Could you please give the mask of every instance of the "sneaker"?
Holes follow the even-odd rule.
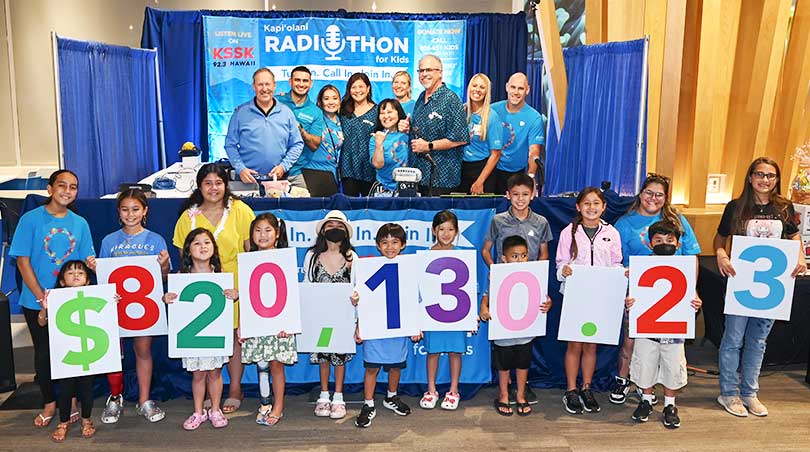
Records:
[[[650,415],[652,411],[652,407],[650,403],[646,400],[642,400],[632,415],[632,419],[637,422],[647,422]]]
[[[449,410],[456,410],[458,407],[460,399],[460,394],[458,393],[447,392],[444,397],[444,399],[440,406],[442,409]]]
[[[314,412],[315,416],[320,417],[329,417],[331,413],[331,404],[329,399],[323,399],[319,398],[316,402]]]
[[[346,405],[344,401],[333,401],[330,406],[330,412],[329,417],[332,419],[341,419],[346,416]]]
[[[221,410],[213,411],[215,410],[209,410],[208,417],[212,424],[214,428],[225,428],[228,424],[228,419],[226,418]]]
[[[761,403],[756,395],[752,396],[745,396],[741,397],[742,403],[744,406],[752,414],[759,417],[763,417],[768,415],[768,411],[764,404]]]
[[[439,396],[438,392],[425,392],[419,402],[421,408],[426,409],[434,409],[438,401]]]
[[[123,410],[123,400],[121,396],[113,397],[111,394],[106,401],[106,405],[101,416],[101,421],[106,424],[112,424],[117,423]]]
[[[411,411],[409,406],[404,402],[396,395],[389,398],[385,398],[382,406],[393,411],[398,415],[403,416],[409,415]]]
[[[718,403],[729,413],[735,416],[742,417],[748,417],[748,412],[743,404],[742,400],[737,396],[722,396],[722,395],[717,398]]]
[[[581,401],[584,411],[589,412],[600,412],[601,408],[595,398],[593,392],[590,388],[585,389],[581,389],[578,395]]]
[[[183,428],[188,431],[192,431],[197,429],[201,425],[209,420],[207,412],[205,410],[201,413],[193,413],[190,417],[185,420],[183,424]]]
[[[355,421],[355,426],[362,428],[367,428],[371,426],[372,421],[376,415],[376,409],[365,404],[364,404],[360,412]]]
[[[154,400],[148,400],[141,405],[136,405],[136,409],[137,413],[146,418],[150,422],[154,423],[163,420],[165,416],[165,412],[160,408],[159,408]]]
[[[532,389],[527,383],[525,390],[525,393],[524,393],[526,401],[528,404],[533,405],[538,403],[538,398],[534,391]]]
[[[678,415],[678,410],[676,406],[670,404],[665,407],[663,411],[663,419],[662,421],[664,426],[671,429],[680,428],[680,419]]]
[[[636,388],[636,390],[634,393],[636,397],[637,397],[639,401],[643,398],[642,396],[643,392],[640,388]],[[653,390],[651,405],[653,406],[657,405],[658,401],[657,397],[654,391]]]
[[[610,402],[616,404],[624,404],[630,389],[630,383],[629,379],[617,376],[615,378],[615,385],[609,396]]]
[[[583,408],[579,397],[576,389],[565,392],[562,398],[565,410],[571,414],[582,414]]]

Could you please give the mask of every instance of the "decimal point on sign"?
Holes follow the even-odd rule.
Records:
[[[596,334],[598,329],[596,324],[592,322],[587,322],[582,325],[581,329],[581,333],[585,336],[587,337],[591,337],[595,335]]]

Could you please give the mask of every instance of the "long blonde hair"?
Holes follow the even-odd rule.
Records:
[[[482,141],[486,141],[486,137],[490,112],[491,94],[491,82],[487,75],[482,73],[478,73],[471,77],[471,78],[467,88],[467,99],[465,103],[465,108],[467,115],[467,123],[471,123],[472,113],[472,107],[470,99],[470,90],[473,82],[478,78],[484,81],[486,88],[486,92],[482,104],[481,112],[479,113],[481,120],[481,131],[480,136]]]

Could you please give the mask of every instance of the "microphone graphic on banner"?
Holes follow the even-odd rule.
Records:
[[[341,37],[341,30],[337,25],[333,24],[327,27],[325,33],[326,37],[322,39],[322,49],[331,56],[329,56],[324,59],[331,61],[342,59],[336,55],[343,51],[346,43]]]

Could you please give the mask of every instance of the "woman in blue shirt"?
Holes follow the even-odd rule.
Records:
[[[376,170],[376,180],[386,192],[392,192],[396,189],[397,185],[393,178],[393,169],[407,166],[408,156],[408,135],[398,131],[398,124],[400,120],[405,119],[406,115],[400,103],[395,99],[385,99],[379,105],[379,112],[375,128],[375,132],[369,142],[369,148],[370,162]]]
[[[485,74],[478,73],[471,78],[467,90],[467,101],[465,105],[470,141],[464,148],[462,164],[460,192],[474,194],[495,193],[495,179],[492,175],[501,156],[503,128],[502,122],[499,115],[490,108],[491,82]]]
[[[415,101],[412,97],[412,80],[410,74],[406,71],[399,71],[394,74],[392,81],[392,92],[401,105],[406,114],[409,115],[413,112]]]
[[[377,114],[377,107],[372,99],[372,89],[368,76],[363,73],[354,73],[347,82],[346,91],[341,103],[340,114],[344,138],[339,164],[343,193],[348,196],[364,196],[368,194],[375,177],[375,171],[368,158],[368,139],[374,130]]]
[[[337,168],[339,157],[344,139],[341,123],[338,113],[341,101],[339,90],[333,85],[329,84],[322,88],[318,94],[317,105],[322,110],[325,127],[322,134],[321,144],[318,148],[310,153],[309,158],[302,169],[302,174],[312,197],[328,197],[338,192]],[[307,152],[306,148],[303,152]]]

